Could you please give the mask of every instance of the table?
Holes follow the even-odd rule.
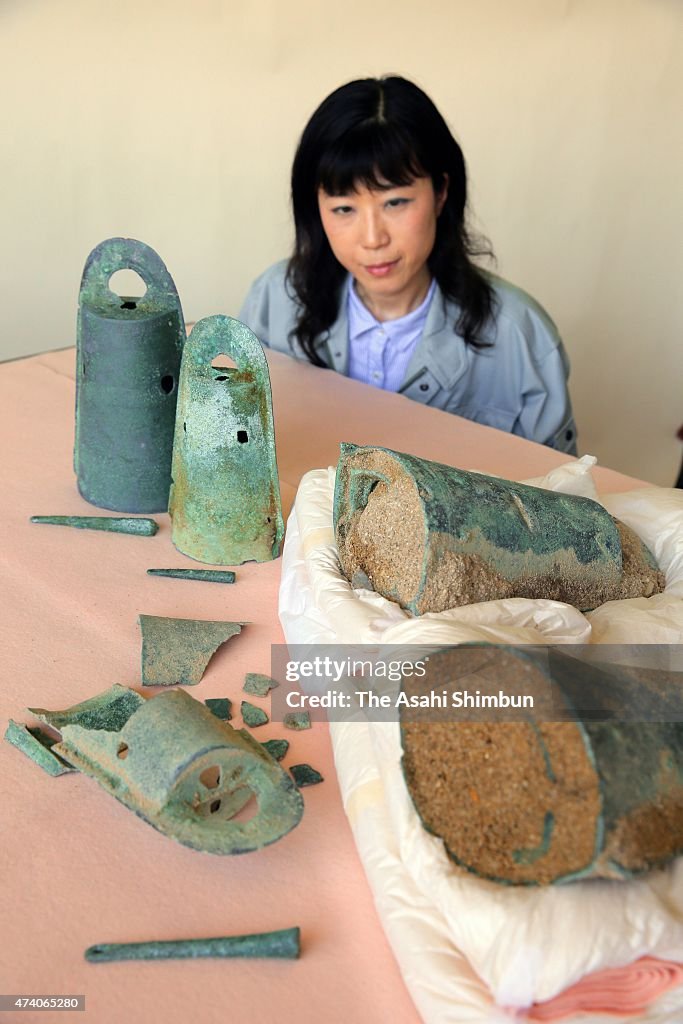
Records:
[[[162,1021],[166,1024],[255,1024],[300,1022],[416,1024],[418,1019],[378,920],[339,797],[326,724],[316,723],[310,732],[287,734],[292,744],[284,766],[306,760],[324,774],[324,784],[303,790],[306,811],[298,829],[268,849],[234,858],[194,852],[159,834],[105,794],[93,780],[74,773],[52,780],[8,743],[0,744],[2,922],[0,993],[86,994],[86,1015],[62,1014],[56,1019],[113,1024]],[[117,683],[140,688],[139,614],[250,621],[250,625],[216,653],[200,685],[189,692],[198,698],[229,696],[238,706],[245,672],[270,672],[270,645],[284,640],[276,615],[280,562],[238,567],[238,583],[228,587],[147,577],[146,567],[197,566],[172,548],[168,516],[155,516],[162,528],[152,539],[30,525],[32,514],[99,514],[77,494],[72,466],[75,350],[69,349],[0,365],[0,403],[4,457],[1,556],[5,593],[2,615],[4,638],[0,705],[3,732],[7,718],[29,722],[25,706],[65,708]],[[283,507],[287,515],[303,472],[336,463],[339,441],[381,445],[513,479],[540,475],[568,460],[565,455],[269,352]],[[266,931],[294,925],[302,929],[302,956],[298,962],[229,961],[87,964],[82,951],[97,942],[196,937]],[[604,468],[594,474],[601,491],[631,490],[638,482]],[[49,1024],[54,1014],[24,1011],[2,1019]],[[283,735],[282,726],[270,723],[255,734],[260,740]]]

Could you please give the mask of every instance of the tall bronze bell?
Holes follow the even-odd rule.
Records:
[[[80,287],[78,320],[74,465],[80,494],[95,506],[123,512],[153,513],[167,510],[178,382],[185,330],[180,301],[173,281],[160,257],[146,244],[133,239],[111,238],[94,248],[86,262]],[[138,273],[148,287],[144,296],[137,298],[121,297],[109,289],[110,277],[120,269],[131,269]]]

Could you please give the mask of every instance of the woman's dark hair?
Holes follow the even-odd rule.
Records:
[[[472,263],[472,257],[493,255],[488,242],[472,239],[465,226],[467,182],[463,153],[435,105],[421,89],[406,79],[396,76],[352,81],[334,91],[321,103],[305,127],[294,158],[291,181],[292,201],[296,233],[294,253],[288,264],[287,278],[301,306],[293,334],[312,363],[325,366],[315,349],[315,340],[334,322],[338,314],[341,288],[347,273],[333,254],[323,229],[318,206],[318,191],[321,187],[329,195],[344,195],[360,184],[373,189],[407,185],[417,177],[430,176],[436,194],[448,180],[448,195],[437,222],[435,243],[427,263],[444,296],[458,304],[461,311],[454,328],[468,344],[478,349],[491,344],[480,336],[485,325],[495,312],[493,291],[484,274]]]

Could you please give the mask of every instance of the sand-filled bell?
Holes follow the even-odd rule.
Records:
[[[651,553],[632,530],[614,518],[596,501],[458,469],[387,449],[343,444],[337,471],[334,504],[335,535],[342,569],[354,586],[368,586],[414,613],[436,612],[461,605],[510,597],[557,600],[587,611],[611,600],[652,595],[663,590],[665,581]]]
[[[425,677],[404,679],[405,704],[401,705],[402,768],[412,800],[425,829],[443,839],[447,853],[457,864],[480,877],[513,885],[541,885],[592,878],[626,879],[663,865],[683,851],[683,672],[591,660],[591,650],[566,654],[561,648],[468,644],[431,653]]]

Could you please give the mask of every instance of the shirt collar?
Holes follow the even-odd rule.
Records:
[[[414,310],[403,316],[395,319],[379,322],[362,302],[358,296],[351,279],[348,288],[348,311],[349,323],[352,327],[353,336],[357,338],[367,331],[381,327],[389,337],[405,340],[407,345],[411,339],[411,329],[426,321],[430,307],[436,288],[436,280],[432,279],[428,292],[421,304]]]

